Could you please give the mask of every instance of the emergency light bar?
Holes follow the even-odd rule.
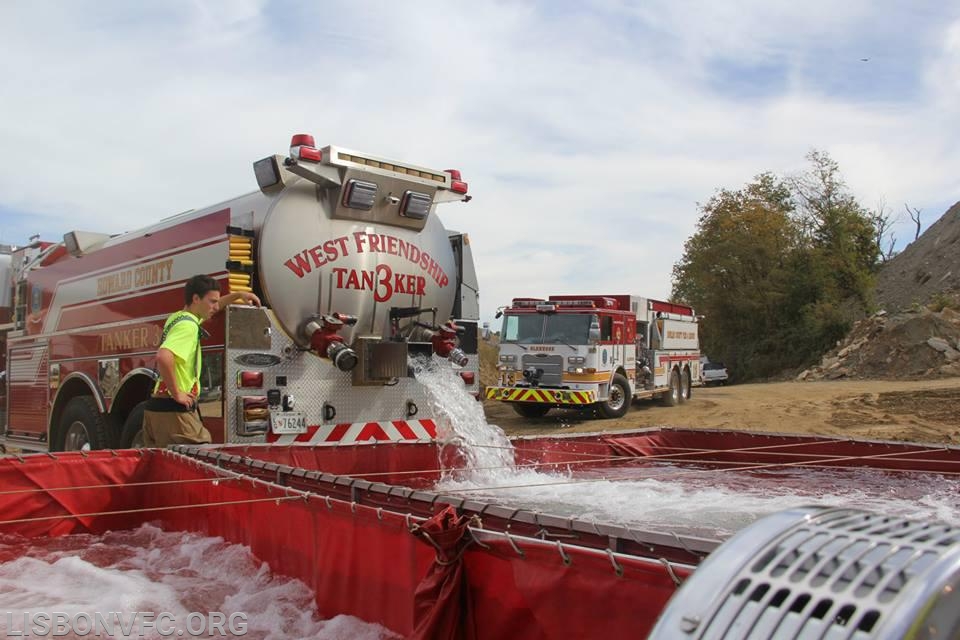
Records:
[[[451,189],[453,180],[450,174],[413,165],[396,163],[397,162],[360,153],[350,150],[332,146],[328,146],[322,150],[323,163],[343,167],[355,167],[380,173],[395,175],[399,174],[405,176],[405,179],[421,182],[436,187]]]
[[[289,157],[273,156],[254,162],[254,172],[259,188],[265,193],[279,191],[285,187],[284,169],[324,187],[340,187],[342,177],[335,168],[355,168],[363,171],[422,184],[447,193],[438,193],[431,203],[457,201],[469,202],[468,183],[463,181],[459,170],[453,169],[442,171],[397,162],[330,145],[321,149],[316,148],[314,137],[309,134],[296,134],[291,137]],[[423,212],[423,200],[411,203],[401,215],[414,219],[425,219],[430,211]],[[365,205],[351,208],[370,210]]]
[[[420,177],[442,183],[447,182],[448,177],[442,174],[438,174],[426,169],[414,168],[380,160],[376,160],[350,153],[338,152],[337,159],[341,160],[341,163],[331,162],[331,164],[344,164],[348,163],[381,169],[415,177]]]
[[[618,308],[618,303],[616,299],[608,296],[597,296],[589,298],[579,298],[571,296],[569,298],[565,295],[549,296],[549,302],[556,304],[562,307],[578,307],[608,309],[614,310]]]
[[[541,299],[514,299],[512,306],[516,308],[532,308],[544,303],[545,301]]]

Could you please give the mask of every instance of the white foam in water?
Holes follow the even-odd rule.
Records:
[[[514,457],[512,445],[501,428],[487,423],[481,403],[466,391],[463,381],[445,360],[417,358],[411,362],[417,380],[425,386],[429,394],[432,413],[437,424],[438,439],[456,446],[463,459],[467,472],[466,477],[479,481],[507,480],[513,476]]]
[[[225,623],[226,637],[241,637],[247,640],[280,640],[312,638],[326,640],[375,640],[399,637],[381,626],[343,615],[325,621],[319,617],[311,590],[300,580],[274,575],[266,564],[256,559],[245,546],[226,543],[223,539],[182,532],[166,532],[150,524],[134,530],[113,532],[98,536],[82,534],[34,540],[0,535],[0,634],[9,637],[23,630],[23,614],[62,612],[69,615],[117,612],[129,616],[136,612],[170,613],[175,617],[178,633],[169,637],[190,637],[186,626],[191,613],[220,612],[228,618],[235,612],[246,615],[245,632],[231,635]],[[162,637],[157,629],[123,635],[116,626],[117,637]],[[8,629],[7,611],[11,613],[12,629]],[[166,630],[175,625],[165,623],[160,630]],[[83,637],[74,633],[60,638]]]
[[[445,474],[435,488],[438,492],[472,497],[541,513],[630,527],[723,539],[767,514],[799,506],[816,505],[850,507],[918,519],[935,519],[960,527],[960,480],[928,474],[861,469],[771,468],[765,471],[740,472],[664,464],[598,468],[571,473],[550,473],[514,467],[512,446],[501,428],[487,424],[481,404],[466,392],[458,375],[445,363],[417,361],[414,367],[417,378],[429,389],[441,439],[455,438],[467,468],[461,473]]]
[[[637,528],[713,538],[725,538],[764,515],[794,507],[809,505],[843,506],[920,519],[933,518],[960,527],[960,481],[935,475],[936,484],[931,486],[931,475],[858,469],[778,469],[749,473],[712,470],[690,474],[691,467],[657,465],[630,468],[612,468],[567,474],[552,474],[523,470],[504,482],[492,483],[476,478],[444,479],[435,488],[440,492],[454,492],[461,497],[470,496],[542,513]]]

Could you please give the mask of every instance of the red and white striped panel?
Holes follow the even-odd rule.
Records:
[[[291,434],[279,435],[267,432],[267,442],[279,444],[305,443],[314,444],[346,444],[365,441],[373,441],[431,440],[436,438],[436,424],[432,419],[420,420],[370,422],[362,423],[347,423],[332,425],[310,426],[306,433],[295,435]]]

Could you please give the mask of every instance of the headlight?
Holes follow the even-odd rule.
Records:
[[[516,355],[515,355],[509,354],[511,355],[500,355],[499,358],[500,362],[512,362],[516,361]]]
[[[585,357],[581,356],[572,356],[568,357],[568,363],[573,364],[581,364],[585,363]]]

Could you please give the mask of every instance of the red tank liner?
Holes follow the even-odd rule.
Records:
[[[246,545],[276,572],[301,579],[314,591],[321,615],[350,614],[408,636],[416,626],[414,594],[434,562],[435,550],[409,531],[420,520],[406,514],[318,496],[305,496],[288,488],[249,478],[229,480],[229,472],[173,452],[151,450],[27,456],[0,460],[0,508],[2,533],[36,537],[134,527],[143,522],[158,522],[166,529],[194,531]],[[470,545],[462,556],[472,627],[458,629],[468,638],[564,638],[573,629],[589,628],[600,638],[636,638],[647,634],[676,587],[666,567],[658,561],[549,542],[475,528],[471,529],[478,542]],[[104,484],[130,485],[106,489],[54,490]],[[674,571],[682,578],[690,571],[678,566]],[[420,602],[417,611],[430,610]],[[201,480],[219,478],[217,484]]]
[[[304,580],[314,591],[322,615],[351,614],[408,636],[438,621],[452,625],[461,638],[565,638],[572,630],[589,629],[591,636],[613,638],[645,637],[675,590],[674,576],[682,580],[719,543],[553,517],[473,500],[445,497],[424,489],[440,474],[436,444],[418,443],[390,445],[368,443],[346,446],[179,447],[179,451],[135,451],[45,454],[0,459],[0,533],[34,537],[127,528],[154,521],[169,529],[195,531],[246,545],[277,572]],[[960,450],[948,447],[721,431],[651,429],[642,431],[515,440],[517,462],[589,467],[641,464],[650,459],[718,465],[792,464],[903,469],[933,473],[955,472]],[[470,541],[462,554],[448,548],[459,568],[453,573],[434,562],[436,551],[415,528],[450,505],[470,520]],[[465,593],[452,623],[437,608],[446,608],[437,594],[448,579]]]
[[[557,465],[578,464],[586,466],[618,465],[625,462],[616,455],[633,462],[646,457],[656,457],[658,461],[671,461],[679,463],[752,464],[771,464],[902,470],[931,473],[960,471],[960,448],[930,444],[846,439],[826,436],[802,436],[786,434],[716,430],[657,428],[630,431],[597,433],[545,438],[517,438],[513,440],[518,464],[547,461]]]
[[[685,536],[681,539],[671,534],[629,529],[619,526],[583,521],[466,498],[448,496],[428,490],[409,488],[422,482],[416,480],[424,471],[412,466],[409,472],[396,471],[400,484],[384,484],[382,475],[372,474],[367,481],[359,476],[343,476],[238,456],[216,449],[183,446],[176,449],[225,469],[271,481],[300,490],[310,491],[371,507],[430,517],[439,509],[452,504],[459,512],[480,517],[485,528],[499,531],[508,530],[514,534],[576,541],[577,545],[598,549],[610,548],[618,552],[692,565],[700,561],[719,544],[718,540]],[[273,459],[286,457],[279,447],[242,447],[247,454],[262,454]],[[304,459],[297,450],[304,447],[290,446],[288,454]],[[397,459],[410,450],[409,444],[396,450]],[[351,448],[373,451],[373,445],[357,445]]]

